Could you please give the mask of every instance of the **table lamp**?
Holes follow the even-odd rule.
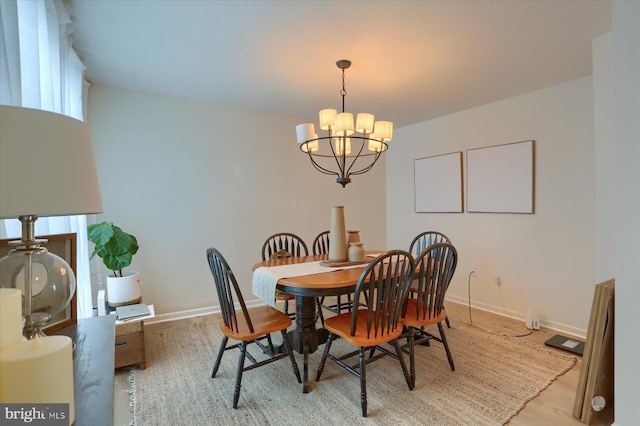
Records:
[[[67,307],[75,291],[75,275],[65,260],[47,251],[41,244],[47,241],[35,239],[34,223],[39,216],[65,216],[103,212],[89,127],[83,122],[67,116],[45,111],[20,107],[0,106],[0,219],[18,218],[22,225],[22,240],[9,242],[14,247],[0,262],[0,288],[19,288],[22,292],[22,312],[25,324],[23,334],[29,340],[42,333],[40,329]]]

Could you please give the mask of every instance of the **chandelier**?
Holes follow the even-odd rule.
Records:
[[[374,121],[374,115],[369,113],[358,113],[354,124],[353,114],[345,111],[345,98],[347,93],[345,87],[345,70],[350,67],[351,61],[344,59],[336,62],[337,67],[342,70],[342,89],[339,93],[342,97],[342,112],[338,113],[335,109],[324,109],[319,112],[319,126],[321,130],[327,131],[327,136],[319,137],[312,123],[300,124],[296,126],[297,140],[301,150],[308,155],[314,167],[322,173],[337,176],[336,181],[344,187],[351,182],[351,175],[364,174],[372,168],[382,153],[388,149],[387,142],[392,141],[393,123],[389,121]]]

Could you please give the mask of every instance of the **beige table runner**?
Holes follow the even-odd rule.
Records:
[[[254,271],[252,280],[253,294],[266,302],[270,306],[275,307],[275,296],[276,286],[279,279],[330,272],[338,270],[356,268],[362,268],[363,264],[342,267],[338,268],[333,268],[320,265],[320,261],[301,263],[269,267],[259,267]]]

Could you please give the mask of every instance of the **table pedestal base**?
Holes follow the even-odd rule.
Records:
[[[296,329],[287,333],[290,340],[293,350],[303,355],[303,393],[308,393],[308,355],[315,352],[318,348],[318,346],[326,342],[329,334],[325,328],[316,329],[316,302],[315,297],[296,296]],[[278,347],[274,348],[276,352],[281,353],[286,352],[286,345],[283,344]]]
[[[308,393],[308,355],[315,352],[320,344],[326,342],[328,334],[326,330],[322,329],[322,333],[315,327],[316,321],[316,301],[315,297],[296,296],[296,329],[292,340],[292,344],[296,351],[303,354],[303,393]]]
[[[329,332],[324,328],[320,328],[309,334],[302,334],[295,330],[288,332],[289,337],[293,348],[297,353],[303,354],[305,346],[304,339],[306,336],[308,339],[307,347],[309,354],[314,353],[317,349],[319,345],[326,343],[328,336]],[[286,348],[282,349],[286,351]]]

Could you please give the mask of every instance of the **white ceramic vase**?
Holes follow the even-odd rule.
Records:
[[[137,303],[141,303],[140,282],[140,273],[131,271],[133,272],[125,272],[123,277],[115,277],[112,275],[107,276],[107,298],[109,306],[114,307]]]
[[[351,262],[359,262],[364,261],[365,253],[362,242],[351,242],[349,247],[348,254],[348,260]]]
[[[346,231],[347,233],[347,242],[346,247],[348,251],[349,248],[351,243],[360,242],[361,242],[361,240],[359,234],[359,230],[355,230],[351,229]]]
[[[347,255],[346,234],[344,216],[344,206],[334,206],[331,211],[329,242],[329,261],[334,262],[339,262],[346,261],[348,257]]]

